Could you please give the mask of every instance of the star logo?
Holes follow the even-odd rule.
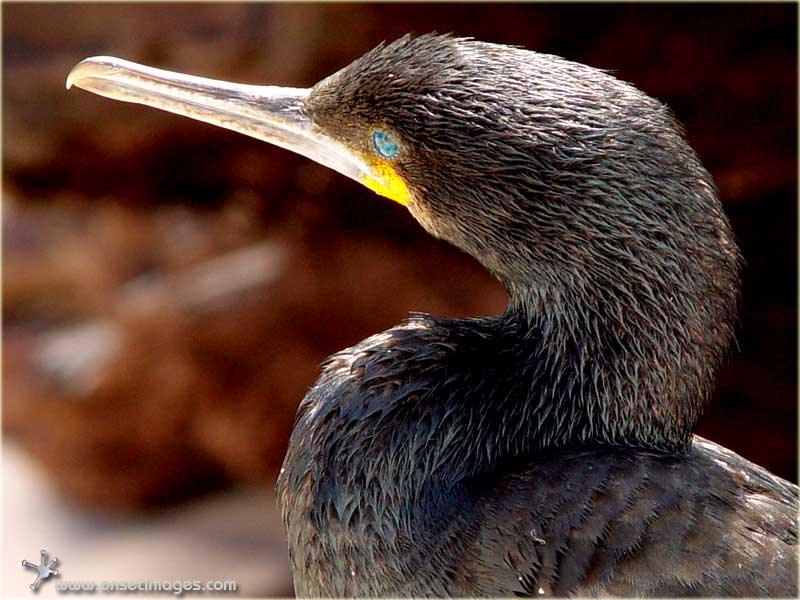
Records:
[[[58,570],[53,569],[59,563],[58,558],[54,557],[48,559],[48,554],[46,550],[42,549],[41,554],[40,564],[35,564],[25,560],[22,561],[22,566],[36,571],[37,576],[34,582],[30,585],[30,589],[36,592],[43,581],[52,576],[58,576]]]

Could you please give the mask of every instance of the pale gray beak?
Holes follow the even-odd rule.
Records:
[[[149,67],[113,57],[92,57],[79,62],[70,72],[65,83],[68,90],[72,85],[117,100],[147,105],[242,133],[298,153],[371,187],[382,181],[383,176],[350,149],[329,136],[313,123],[304,109],[304,101],[309,93],[309,89],[238,84],[192,76]]]

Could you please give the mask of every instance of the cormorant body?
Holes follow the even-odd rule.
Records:
[[[525,323],[510,324],[511,318],[453,320],[415,314],[405,323],[332,356],[326,363],[321,377],[302,402],[278,487],[287,527],[298,596],[649,596],[793,596],[797,583],[797,487],[711,442],[695,436],[684,450],[668,451],[568,438],[571,424],[587,423],[589,418],[545,401],[519,402],[531,390],[546,390],[548,358],[521,350],[522,335],[537,339]]]
[[[595,595],[670,596],[797,596],[797,488],[713,443],[691,436],[733,335],[741,259],[712,181],[667,108],[607,73],[553,56],[451,36],[425,35],[380,46],[309,90],[249,86],[185,76],[106,57],[87,59],[74,68],[66,82],[121,100],[144,103],[234,129],[302,153],[403,204],[427,231],[472,255],[505,286],[510,300],[502,316],[457,319],[414,314],[404,323],[331,357],[301,404],[278,485],[298,596],[506,596]]]

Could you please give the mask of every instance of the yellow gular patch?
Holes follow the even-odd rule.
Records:
[[[365,176],[360,180],[364,185],[376,193],[395,201],[406,207],[411,202],[411,198],[408,188],[403,180],[389,163],[385,161],[372,159],[371,164],[378,177],[374,178],[369,176]]]

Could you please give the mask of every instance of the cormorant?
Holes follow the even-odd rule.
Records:
[[[278,485],[297,593],[302,596],[464,596],[636,595],[796,596],[798,488],[725,449],[692,434],[733,334],[741,258],[712,181],[666,106],[604,72],[554,56],[452,36],[429,34],[381,45],[309,90],[236,85],[161,71],[110,58],[88,59],[75,67],[66,82],[120,100],[143,103],[210,122],[279,144],[331,167],[405,206],[427,231],[472,255],[505,286],[510,301],[503,315],[460,319],[413,314],[403,323],[330,357],[301,405]]]

